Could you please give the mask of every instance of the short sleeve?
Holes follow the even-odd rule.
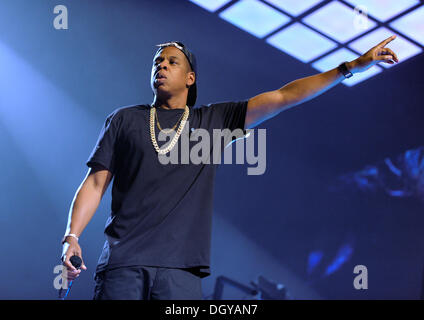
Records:
[[[223,102],[210,104],[207,106],[213,109],[211,109],[213,116],[214,122],[214,126],[223,129],[228,129],[232,132],[237,132],[234,130],[239,129],[243,131],[243,137],[246,133],[245,126],[245,119],[246,117],[248,100],[240,100],[242,101],[230,102]],[[236,138],[241,137],[237,134],[231,138],[233,140]]]
[[[120,125],[122,121],[122,115],[116,110],[107,117],[101,130],[95,146],[94,147],[86,163],[87,167],[93,167],[96,163],[104,167],[108,170],[113,173],[115,172],[116,153],[116,147],[119,133]]]

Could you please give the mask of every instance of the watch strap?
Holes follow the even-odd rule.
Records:
[[[348,68],[346,63],[348,62],[346,61],[342,63],[338,66],[338,70],[343,74],[345,78],[349,78],[352,77],[353,74],[352,73]]]

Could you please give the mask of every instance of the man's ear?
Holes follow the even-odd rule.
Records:
[[[189,72],[188,75],[188,77],[186,85],[189,86],[193,85],[194,84],[196,79],[195,77],[195,73],[193,72]]]

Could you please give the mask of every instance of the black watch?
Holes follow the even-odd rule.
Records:
[[[353,75],[348,68],[346,63],[348,62],[346,61],[342,63],[337,67],[339,71],[343,74],[345,78],[349,78]]]

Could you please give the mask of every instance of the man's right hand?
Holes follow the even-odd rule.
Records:
[[[66,229],[69,234],[72,234],[72,231],[78,233],[79,236],[94,214],[113,176],[112,173],[101,165],[96,164],[90,167],[84,180],[78,189],[72,203],[71,208],[69,211],[68,224]],[[75,255],[79,256],[82,261],[81,269],[83,270],[87,270],[82,258],[82,252],[77,239],[69,235],[63,245],[62,256],[63,265],[67,268],[69,281],[76,279],[81,272],[71,265],[70,258]]]
[[[87,270],[82,258],[82,251],[76,239],[71,237],[66,237],[66,241],[63,245],[62,256],[63,265],[67,267],[67,277],[68,281],[72,281],[76,279],[79,275],[81,272],[81,270]],[[82,261],[81,268],[82,269],[76,269],[72,264],[70,261],[70,258],[75,255],[76,255],[80,257]]]

